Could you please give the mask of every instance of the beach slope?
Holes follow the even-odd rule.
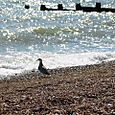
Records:
[[[29,73],[25,74],[12,76],[8,81],[8,79],[0,80],[0,115],[39,115],[46,114],[44,115],[57,114],[68,115],[72,114],[77,115],[91,115],[91,114],[95,115],[99,114],[106,115],[111,114],[115,112],[115,61],[110,61],[112,62],[104,62],[100,64],[82,66],[74,67],[58,68],[60,69],[49,70],[49,71],[51,75],[49,76],[44,76],[36,71],[33,71]]]

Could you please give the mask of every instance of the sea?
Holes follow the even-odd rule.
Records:
[[[57,4],[63,4],[63,7],[67,9],[75,9],[75,4],[79,2],[82,6],[93,7],[95,6],[96,2],[101,2],[101,7],[106,8],[115,8],[115,0],[0,0],[0,78],[11,75],[18,74],[28,71],[30,71],[34,69],[37,70],[39,62],[35,61],[39,58],[41,58],[45,67],[50,69],[74,66],[78,66],[101,63],[101,62],[106,61],[115,60],[115,13],[107,12],[103,12],[99,13],[95,12],[71,11],[40,11],[40,6],[45,4],[47,8],[57,8]],[[29,9],[25,9],[25,5],[29,5],[30,7]]]

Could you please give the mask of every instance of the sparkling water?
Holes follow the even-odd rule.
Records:
[[[38,58],[42,58],[45,66],[50,69],[55,68],[82,65],[98,63],[104,61],[110,60],[114,60],[115,56],[115,13],[108,12],[108,13],[104,12],[100,13],[94,12],[88,13],[90,12],[74,11],[40,11],[40,5],[43,4],[47,7],[56,8],[58,3],[62,3],[65,8],[71,9],[75,9],[75,4],[80,2],[82,6],[89,6],[94,7],[96,2],[101,2],[103,8],[115,8],[115,0],[100,0],[102,1],[96,0],[78,0],[76,3],[76,0],[39,0],[41,1],[35,0],[0,0],[0,76],[9,75],[26,71],[34,69],[37,69],[38,65],[36,61]],[[29,9],[24,8],[25,4],[31,5]]]

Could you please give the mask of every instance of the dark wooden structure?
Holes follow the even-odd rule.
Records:
[[[58,4],[57,9],[48,8],[47,9],[45,5],[41,5],[40,10],[43,11],[47,10],[48,11],[77,11],[90,12],[110,12],[115,13],[115,9],[109,8],[101,8],[101,3],[97,2],[96,3],[95,7],[83,7],[85,6],[82,7],[80,3],[78,4],[76,4],[76,6],[75,10],[69,9],[64,9],[62,4]]]

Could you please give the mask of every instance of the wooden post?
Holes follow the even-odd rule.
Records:
[[[62,4],[58,4],[58,10],[63,10],[63,5]]]
[[[95,7],[97,11],[97,12],[101,12],[101,3],[96,2],[96,7]]]
[[[47,8],[46,9],[45,5],[41,5],[40,9],[41,11],[45,11]]]
[[[76,10],[81,10],[81,6],[80,3],[78,4],[76,4]]]

